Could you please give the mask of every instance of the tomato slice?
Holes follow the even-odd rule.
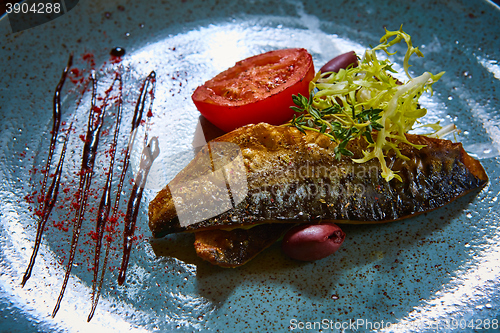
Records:
[[[304,48],[275,50],[251,57],[239,62],[233,67],[219,74],[195,90],[192,99],[200,113],[212,123],[221,129],[228,132],[236,128],[249,124],[264,122],[274,125],[279,125],[285,123],[293,117],[294,112],[289,106],[293,106],[292,95],[301,94],[305,96],[309,96],[309,83],[315,75],[312,57]]]

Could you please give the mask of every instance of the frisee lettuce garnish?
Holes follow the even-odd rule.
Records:
[[[427,110],[419,106],[418,99],[425,92],[432,92],[432,86],[445,72],[434,75],[428,71],[413,79],[409,72],[409,60],[411,55],[424,56],[417,47],[413,47],[410,35],[404,32],[401,27],[398,31],[389,31],[385,28],[385,35],[381,38],[378,46],[366,50],[357,67],[348,67],[337,72],[317,73],[310,85],[310,98],[301,95],[293,96],[294,110],[302,114],[295,116],[287,125],[296,127],[299,131],[312,130],[322,133],[338,143],[334,152],[339,160],[342,155],[353,156],[352,152],[347,149],[347,143],[354,138],[363,137],[368,143],[367,150],[363,151],[364,158],[352,160],[357,163],[363,163],[375,158],[379,161],[382,171],[381,175],[387,182],[395,178],[401,181],[401,177],[387,166],[384,156],[392,149],[400,159],[409,159],[400,152],[398,147],[399,143],[406,143],[420,150],[423,146],[412,144],[406,138],[405,133],[411,130],[417,121],[426,114]],[[379,60],[375,51],[383,50],[387,55],[396,54],[388,51],[390,47],[403,41],[407,44],[407,48],[403,65],[408,81],[400,82],[390,74],[395,72],[389,59]],[[437,131],[441,128],[438,123],[428,125]],[[371,135],[376,131],[378,132],[376,136]]]

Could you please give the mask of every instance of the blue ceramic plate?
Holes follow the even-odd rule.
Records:
[[[66,14],[50,22],[13,34],[7,17],[0,18],[0,106],[1,110],[0,189],[0,331],[89,331],[224,331],[228,332],[285,331],[388,331],[401,332],[444,331],[488,331],[499,327],[500,305],[500,210],[498,206],[500,167],[500,62],[500,8],[488,1],[314,1],[184,1],[82,1]],[[434,96],[424,96],[420,102],[429,110],[426,120],[457,124],[461,132],[455,136],[484,166],[491,180],[484,189],[428,214],[395,223],[370,226],[343,226],[348,238],[337,254],[317,262],[299,263],[284,256],[277,243],[248,264],[238,269],[220,269],[195,257],[192,235],[175,235],[151,244],[147,224],[147,205],[159,189],[192,159],[199,115],[190,99],[194,88],[240,59],[269,50],[288,47],[306,47],[313,56],[317,68],[337,54],[352,50],[361,54],[366,47],[377,44],[385,29],[396,30],[402,23],[426,57],[413,60],[412,73],[447,71],[436,86]],[[113,237],[102,297],[93,320],[87,324],[92,282],[93,239],[96,208],[105,183],[111,136],[117,108],[111,103],[104,126],[104,137],[98,152],[97,167],[73,267],[61,308],[54,319],[50,316],[60,290],[69,251],[76,188],[90,100],[90,91],[83,92],[91,67],[96,69],[100,97],[111,85],[116,71],[123,74],[123,119],[119,137],[116,170],[120,169],[132,116],[142,82],[152,70],[156,71],[156,91],[151,120],[141,126],[134,146],[120,210],[125,212],[131,180],[138,168],[144,133],[159,138],[161,153],[147,182],[137,222],[136,236],[125,284],[118,287],[116,266],[120,264],[122,223]],[[74,68],[62,92],[63,130],[75,121],[66,156],[59,199],[48,222],[32,277],[22,289],[20,283],[32,251],[36,234],[36,201],[47,157],[52,120],[52,96],[70,53],[74,53]],[[64,130],[58,138],[52,167],[54,171],[64,140]],[[121,47],[127,52],[121,61],[109,58],[111,49]],[[401,68],[403,48],[392,58]]]

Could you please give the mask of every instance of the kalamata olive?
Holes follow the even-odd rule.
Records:
[[[358,63],[358,60],[356,55],[354,51],[350,51],[350,52],[345,53],[338,56],[332,59],[325,64],[320,70],[322,73],[329,72],[338,72],[341,68],[346,69],[349,65],[353,64],[353,67],[356,67]]]
[[[322,223],[320,224],[302,224],[294,227],[285,234],[282,244],[282,249],[285,254],[294,259],[305,261],[311,261],[321,259],[334,253],[339,249],[345,238],[345,233],[336,225],[332,223]]]

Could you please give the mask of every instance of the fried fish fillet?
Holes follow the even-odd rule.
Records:
[[[282,127],[261,123],[240,128],[209,142],[198,154],[156,197],[149,205],[149,226],[154,237],[161,237],[171,233],[231,228],[268,223],[306,223],[314,221],[331,221],[337,223],[382,223],[397,220],[436,209],[465,194],[486,184],[488,178],[481,164],[467,154],[459,143],[416,135],[407,135],[408,142],[426,146],[420,150],[406,144],[400,144],[399,148],[407,160],[399,158],[394,154],[387,154],[386,164],[402,178],[402,182],[394,179],[389,182],[382,178],[379,161],[372,160],[362,164],[354,163],[350,157],[335,158],[334,150],[336,143],[320,133],[307,130],[305,135],[292,127]],[[354,153],[353,158],[361,158],[366,145],[364,138],[350,141],[347,148]]]
[[[243,265],[252,259],[258,254],[281,238],[286,231],[294,225],[286,223],[275,223],[273,224],[261,224],[248,229],[244,229],[238,228],[230,230],[224,230],[218,229],[195,232],[195,240],[194,245],[197,255],[201,258],[215,265],[223,267],[235,267]]]

